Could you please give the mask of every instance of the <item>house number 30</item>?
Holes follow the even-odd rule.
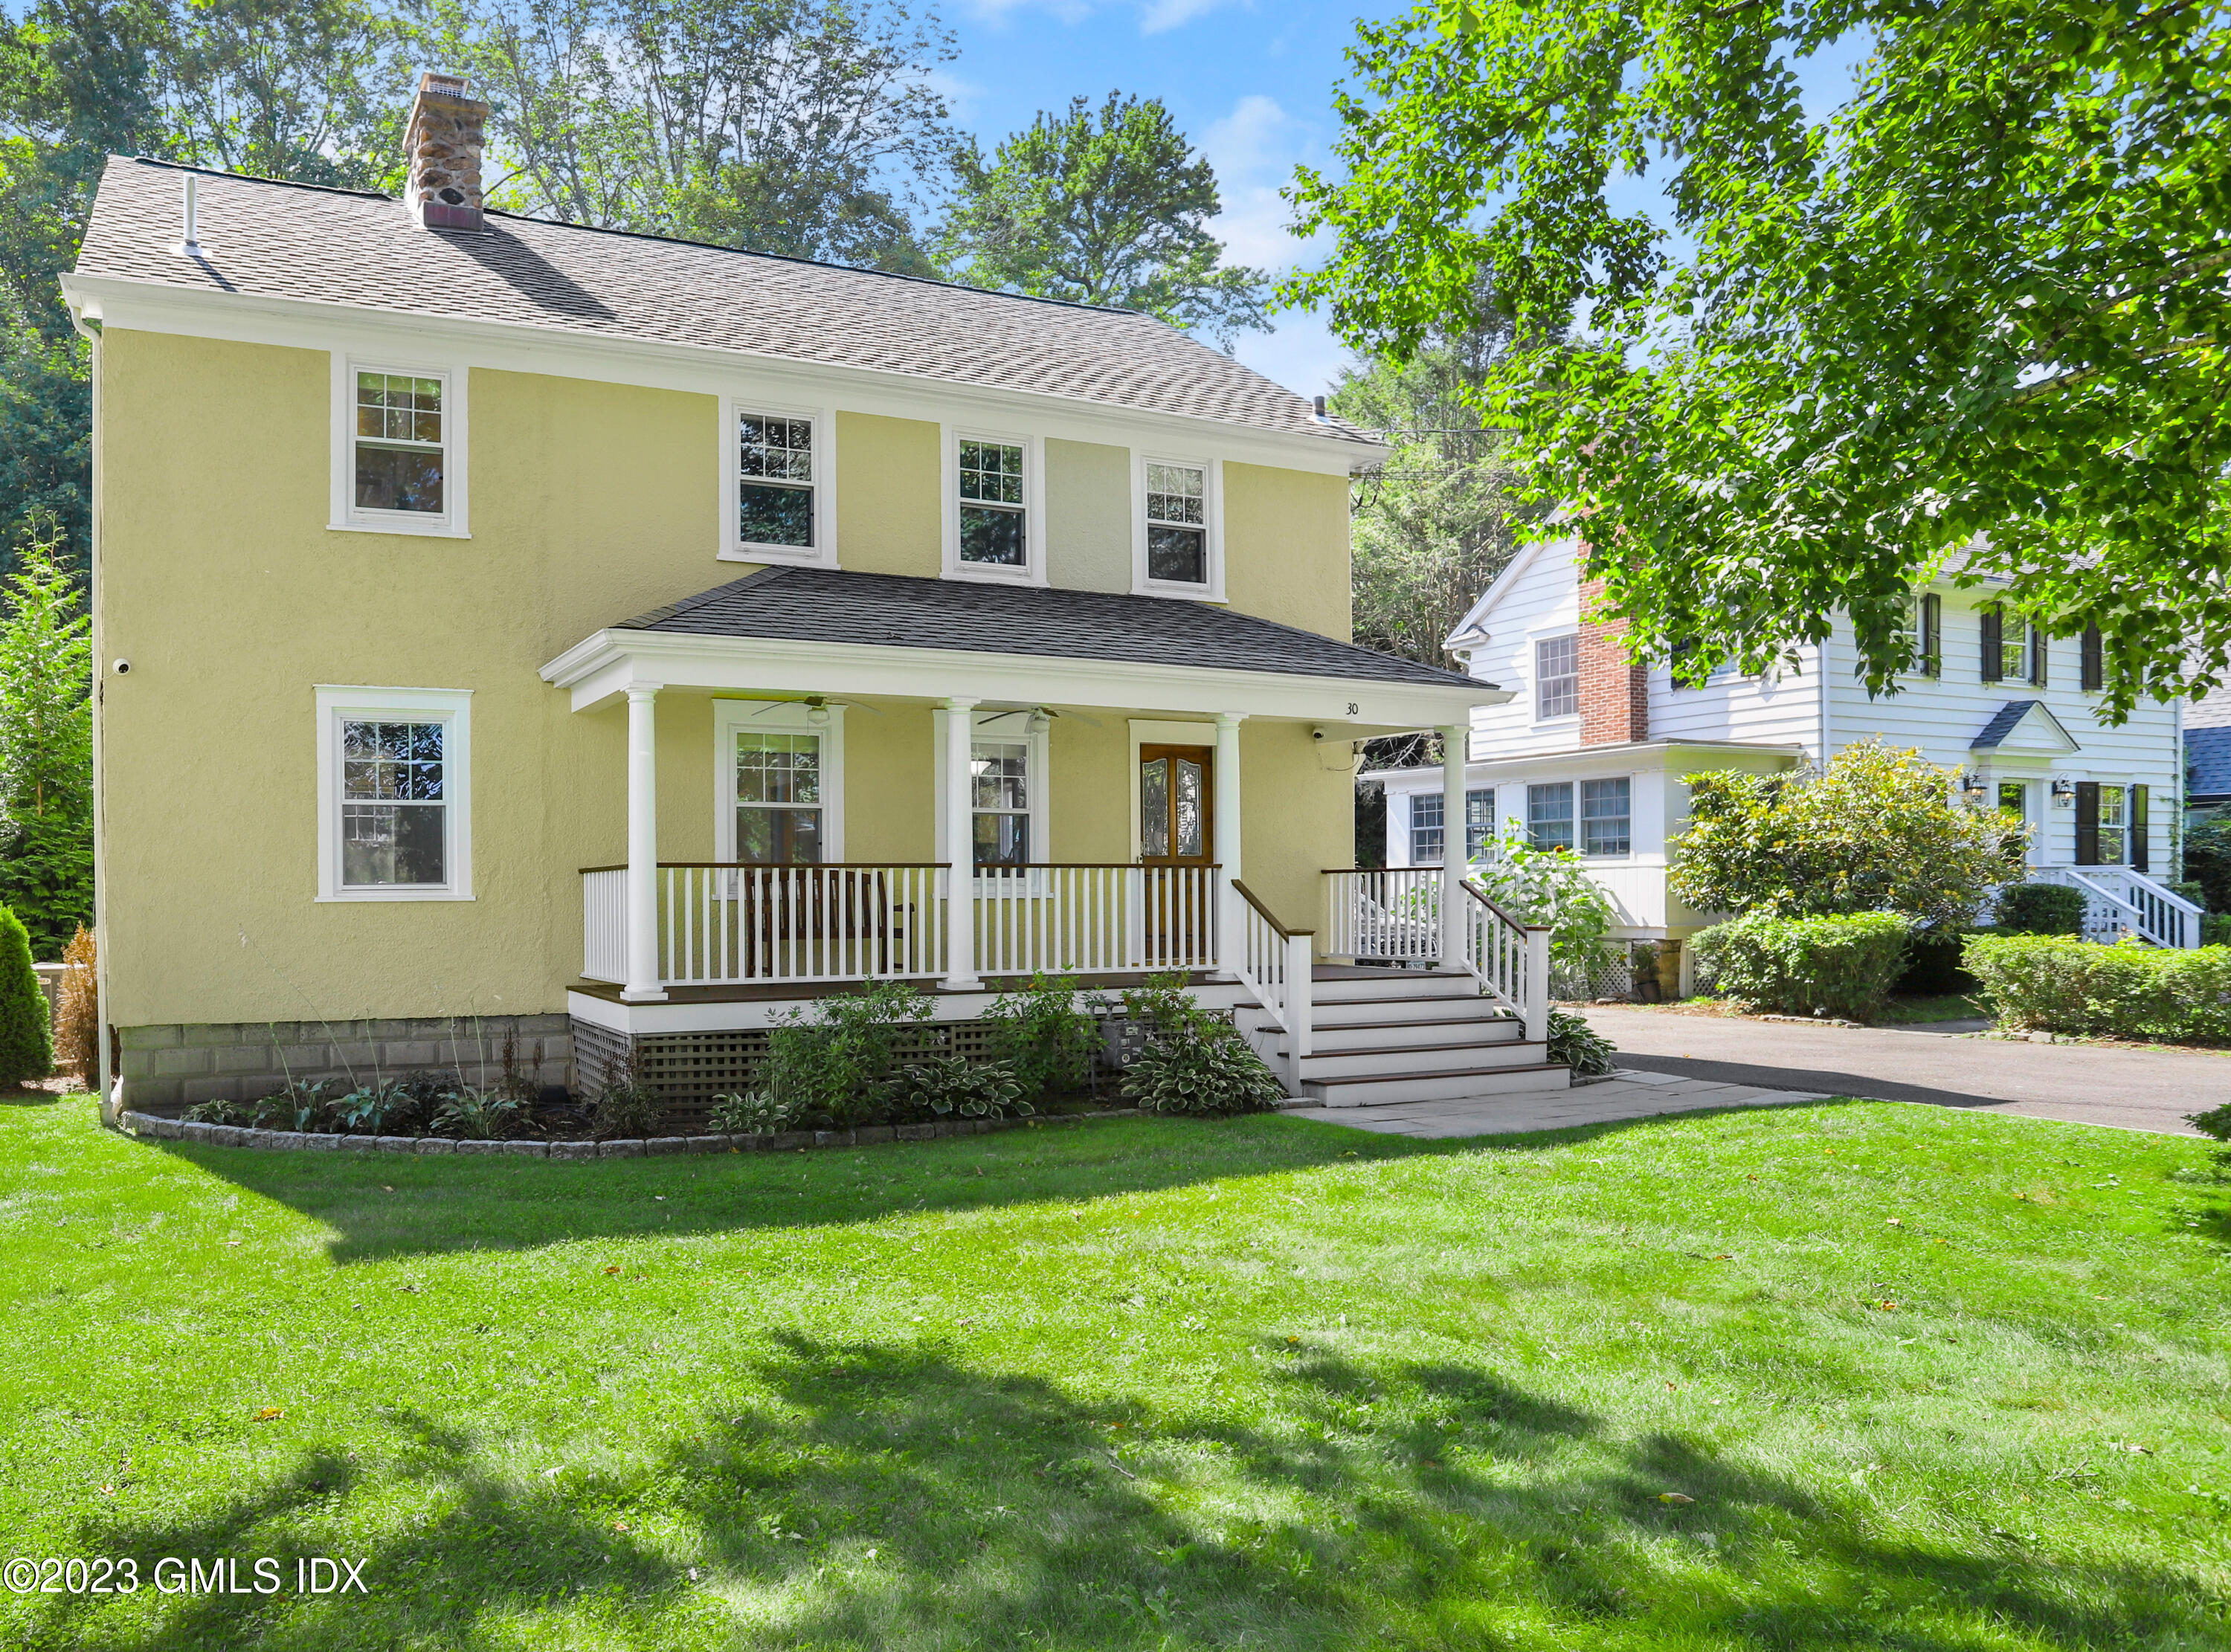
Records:
[[[1352,717],[1360,714],[1360,704],[1356,702],[1348,702],[1346,714]]]

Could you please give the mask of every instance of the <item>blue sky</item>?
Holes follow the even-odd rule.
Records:
[[[1298,162],[1326,162],[1336,130],[1330,99],[1359,16],[1386,18],[1408,7],[1394,4],[1369,10],[1264,0],[945,0],[947,21],[956,32],[961,57],[941,77],[957,123],[990,144],[1079,94],[1098,100],[1111,90],[1159,97],[1215,167],[1225,209],[1214,229],[1232,261],[1280,271],[1323,256],[1325,244],[1303,245],[1284,231],[1290,212],[1277,193]],[[1236,352],[1250,365],[1304,395],[1325,390],[1348,355],[1314,314],[1285,313],[1272,334],[1244,337]],[[1820,118],[1846,95],[1861,43],[1799,68],[1810,113]],[[1620,204],[1662,199],[1647,181],[1617,187]]]

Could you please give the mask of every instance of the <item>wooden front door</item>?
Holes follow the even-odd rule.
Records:
[[[1140,857],[1145,868],[1142,931],[1149,968],[1200,967],[1211,961],[1211,867],[1214,860],[1213,747],[1149,744],[1140,748]]]

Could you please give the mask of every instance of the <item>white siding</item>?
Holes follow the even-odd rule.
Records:
[[[1515,698],[1504,705],[1474,708],[1472,750],[1476,757],[1495,758],[1568,749],[1580,742],[1580,718],[1576,715],[1542,721],[1536,718],[1535,647],[1539,641],[1578,631],[1580,611],[1573,540],[1546,543],[1497,583],[1497,602],[1481,623],[1487,639],[1471,651],[1468,669],[1472,676],[1513,691]]]
[[[1815,650],[1807,649],[1792,667],[1773,679],[1743,678],[1731,672],[1717,674],[1699,688],[1674,688],[1668,668],[1652,667],[1649,675],[1649,736],[1654,739],[1730,741],[1801,746],[1817,758],[1820,743],[1820,674]]]

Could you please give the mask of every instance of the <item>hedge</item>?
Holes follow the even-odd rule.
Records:
[[[1995,898],[1995,926],[2001,930],[2040,934],[2079,935],[2081,932],[2086,901],[2082,892],[2073,887],[2026,882],[2002,888]]]
[[[1714,977],[1718,990],[1761,1009],[1802,1015],[1831,1014],[1863,1021],[1880,1013],[1904,966],[1912,920],[1900,914],[1880,913],[1788,920],[1756,913],[1699,932],[1691,942],[1699,965]]]
[[[2106,945],[2055,935],[1978,935],[1966,942],[1964,960],[1993,1002],[2003,1027],[2086,1035],[2108,1035],[2187,1042],[2231,1042],[2231,946],[2215,945],[2187,950],[2156,949],[2128,939]]]

